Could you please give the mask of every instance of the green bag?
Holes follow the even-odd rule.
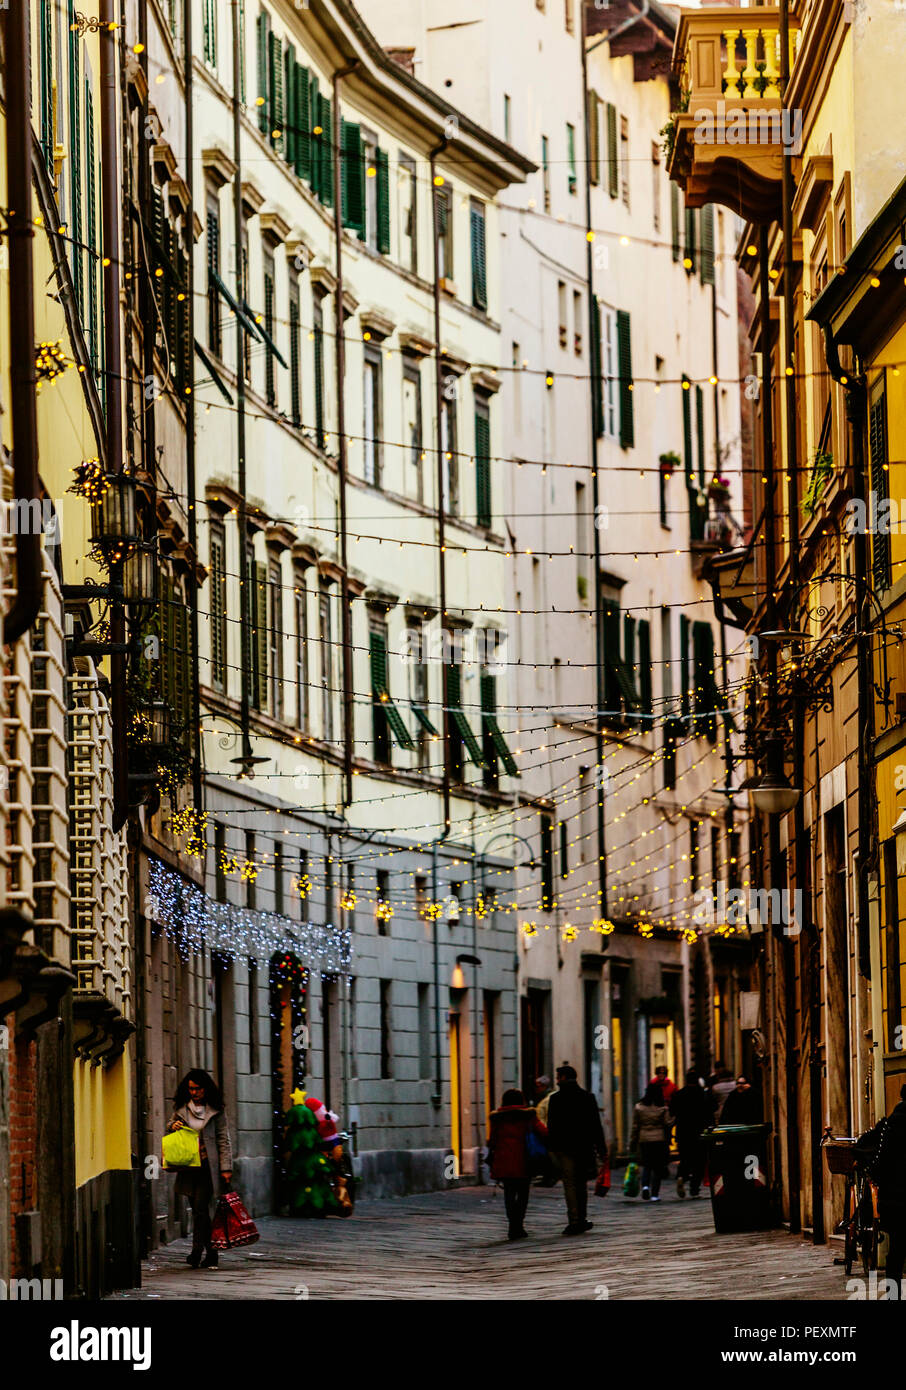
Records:
[[[639,1171],[639,1167],[638,1163],[634,1161],[630,1161],[627,1166],[623,1183],[623,1193],[625,1197],[633,1198],[638,1196],[640,1188]]]
[[[180,1168],[196,1168],[201,1166],[199,1133],[188,1126],[184,1126],[179,1129],[163,1136],[162,1145],[163,1167],[167,1169]]]

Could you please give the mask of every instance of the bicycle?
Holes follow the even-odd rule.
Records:
[[[876,1149],[853,1137],[834,1137],[828,1129],[822,1145],[829,1170],[833,1174],[846,1176],[846,1183],[843,1218],[837,1230],[844,1233],[844,1255],[842,1260],[847,1277],[859,1259],[866,1277],[872,1269],[877,1269],[880,1234],[877,1185],[870,1176],[869,1167],[876,1155]]]

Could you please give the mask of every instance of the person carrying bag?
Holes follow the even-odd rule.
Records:
[[[177,1168],[176,1195],[187,1197],[193,1214],[193,1246],[186,1262],[193,1268],[217,1269],[219,1261],[217,1249],[212,1243],[211,1198],[228,1190],[232,1174],[232,1156],[230,1134],[221,1093],[212,1078],[203,1070],[193,1069],[182,1080],[174,1098],[174,1109],[163,1142],[165,1168]],[[197,1163],[191,1153],[193,1136],[198,1156]],[[188,1154],[188,1161],[177,1161]]]

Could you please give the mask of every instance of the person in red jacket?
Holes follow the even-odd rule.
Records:
[[[663,1097],[663,1103],[668,1106],[673,1095],[677,1090],[677,1086],[669,1077],[668,1068],[662,1065],[656,1068],[655,1074],[650,1080],[649,1085],[660,1087]]]
[[[511,1089],[504,1092],[500,1109],[491,1113],[488,1159],[491,1176],[503,1184],[505,1207],[508,1223],[508,1240],[525,1238],[524,1220],[530,1192],[531,1174],[527,1144],[528,1134],[532,1134],[542,1141],[546,1139],[547,1131],[537,1118],[535,1109],[526,1105],[523,1091]]]

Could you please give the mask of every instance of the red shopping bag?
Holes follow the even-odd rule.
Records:
[[[594,1190],[594,1195],[599,1196],[606,1197],[609,1192],[611,1184],[611,1172],[609,1156],[604,1158],[599,1170],[596,1180]]]
[[[219,1197],[212,1225],[211,1244],[214,1249],[221,1250],[252,1244],[259,1240],[259,1232],[236,1192],[229,1190]]]

